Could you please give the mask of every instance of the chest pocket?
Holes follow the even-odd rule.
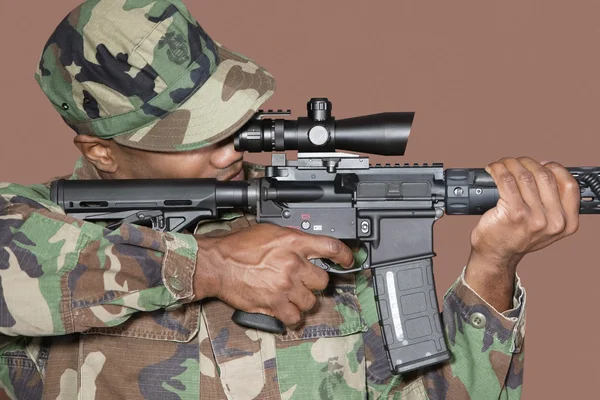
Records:
[[[79,376],[71,376],[72,366],[64,365],[64,361],[53,362],[55,366],[62,364],[62,368],[56,368],[52,373],[53,378],[60,381],[62,390],[64,381],[76,385],[64,393],[78,394],[84,398],[160,399],[173,398],[173,393],[177,393],[187,398],[199,398],[199,348],[198,333],[200,325],[200,303],[193,303],[169,310],[163,309],[152,312],[137,313],[124,323],[116,327],[96,328],[79,335],[79,341],[63,345],[71,347],[76,358],[71,358],[62,353],[64,359],[76,364]],[[77,379],[70,378],[79,378],[81,384],[77,389]]]
[[[235,399],[272,398],[329,398],[334,391],[337,398],[362,399],[365,386],[365,361],[362,335],[368,328],[362,317],[353,275],[330,275],[329,285],[324,291],[315,292],[317,302],[313,309],[303,315],[302,323],[294,329],[288,329],[282,334],[272,334],[239,326],[230,319],[235,309],[220,301],[205,301],[202,308],[200,337],[201,345],[201,361],[207,364],[206,368],[201,365],[201,374],[215,374],[212,383],[201,381],[202,391],[210,390],[214,398],[219,398],[218,393]],[[196,233],[208,233],[217,235],[256,224],[254,215],[240,215],[225,222],[207,222],[198,227]]]

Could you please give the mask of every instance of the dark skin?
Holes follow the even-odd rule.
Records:
[[[200,255],[194,279],[195,300],[215,296],[237,309],[275,316],[288,326],[293,326],[301,322],[301,312],[309,310],[317,303],[313,291],[324,289],[328,284],[329,274],[307,261],[312,258],[328,258],[348,268],[353,265],[353,253],[345,244],[335,238],[310,234],[269,224],[260,224],[217,238],[210,238],[196,235]],[[471,251],[465,273],[465,282],[501,313],[511,308],[517,265],[526,254],[546,247],[550,244],[576,232],[578,228],[580,195],[578,183],[562,165],[552,162],[543,164],[527,157],[504,158],[485,167],[498,185],[500,196],[498,205],[483,215],[471,233]],[[232,138],[199,150],[176,153],[157,153],[123,147],[111,140],[105,140],[79,134],[73,141],[85,158],[93,164],[103,179],[154,178],[215,178],[221,180],[241,179],[242,153],[234,151]]]
[[[579,224],[580,191],[577,181],[563,166],[555,162],[546,162],[540,163],[528,157],[504,158],[487,166],[486,171],[491,174],[498,187],[500,196],[497,206],[484,214],[471,234],[471,252],[465,275],[466,282],[478,293],[482,294],[487,301],[499,311],[507,310],[510,306],[517,265],[526,254],[542,249],[554,242],[571,235],[577,231]]]

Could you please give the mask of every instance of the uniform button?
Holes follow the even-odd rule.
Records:
[[[183,286],[180,280],[176,277],[171,277],[169,281],[171,288],[176,291],[179,292],[183,290]]]
[[[484,328],[486,325],[486,318],[482,313],[476,312],[475,311],[470,317],[469,321],[472,326],[478,329]]]

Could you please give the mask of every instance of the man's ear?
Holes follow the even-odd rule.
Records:
[[[115,173],[119,167],[118,164],[116,154],[116,144],[111,140],[107,140],[84,134],[77,134],[73,141],[75,145],[86,159],[90,162],[100,171],[107,173]]]

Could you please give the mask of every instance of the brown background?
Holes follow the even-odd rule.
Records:
[[[269,69],[277,79],[278,91],[264,108],[292,108],[294,118],[305,115],[306,102],[310,97],[327,96],[332,101],[336,118],[387,111],[416,111],[416,116],[405,158],[372,157],[377,162],[444,162],[446,167],[481,167],[504,156],[528,155],[540,160],[557,160],[566,166],[597,165],[600,94],[600,56],[598,52],[600,2],[588,1],[519,1],[501,2],[457,1],[432,4],[384,1],[361,2],[304,0],[300,2],[187,0],[190,10],[212,37],[229,47],[251,57]],[[600,369],[596,360],[598,355],[597,284],[600,274],[592,253],[600,225],[600,216],[583,216],[579,233],[528,257],[520,264],[520,274],[528,291],[527,354],[523,399],[593,397]],[[0,96],[1,135],[0,180],[34,184],[56,175],[70,173],[78,152],[71,143],[73,134],[61,121],[34,82],[33,74],[42,47],[57,23],[80,1],[64,0],[48,2],[7,1],[2,6]],[[445,216],[435,226],[435,270],[440,297],[462,269],[468,255],[470,231],[479,219],[475,216]],[[247,157],[251,161],[270,162],[269,155]]]

